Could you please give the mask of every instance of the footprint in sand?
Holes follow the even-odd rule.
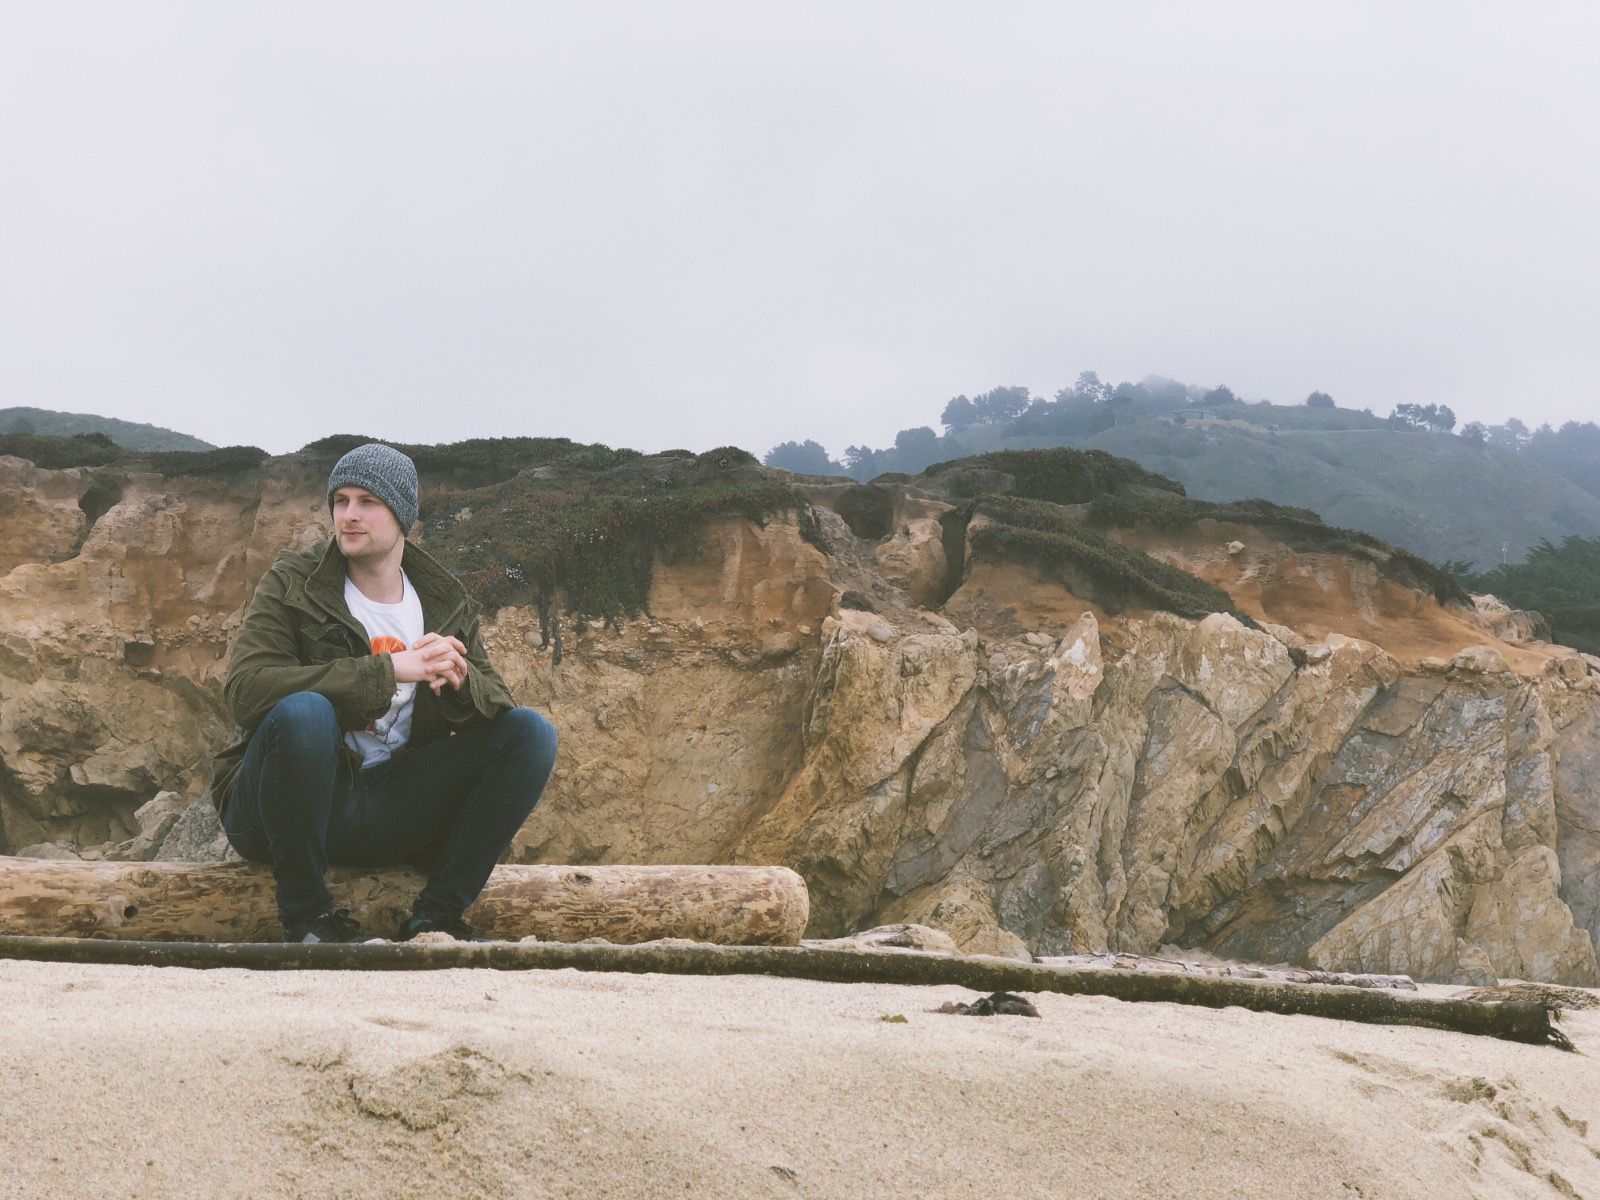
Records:
[[[1530,1176],[1563,1197],[1576,1197],[1581,1193],[1558,1171],[1549,1166],[1549,1160],[1573,1161],[1573,1150],[1581,1157],[1600,1159],[1600,1151],[1588,1141],[1589,1122],[1573,1117],[1557,1106],[1547,1106],[1528,1097],[1516,1082],[1438,1072],[1379,1055],[1332,1051],[1332,1057],[1365,1073],[1369,1078],[1355,1085],[1366,1095],[1423,1091],[1459,1107],[1457,1118],[1438,1129],[1444,1143],[1465,1158],[1476,1175],[1492,1188],[1490,1195],[1507,1195],[1517,1176]]]
[[[409,1032],[422,1032],[434,1029],[433,1025],[427,1022],[387,1015],[378,1015],[360,1018],[368,1023],[385,1028]]]
[[[354,1070],[348,1074],[349,1097],[358,1111],[369,1117],[395,1121],[412,1130],[429,1129],[465,1116],[463,1111],[499,1097],[511,1082],[527,1082],[523,1074],[508,1069],[503,1063],[468,1046],[456,1045],[442,1052],[376,1073]]]

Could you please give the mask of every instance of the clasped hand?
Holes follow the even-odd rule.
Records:
[[[396,682],[426,683],[437,696],[447,683],[457,691],[465,683],[469,669],[466,657],[466,648],[458,638],[430,632],[426,634],[407,650],[392,654]]]

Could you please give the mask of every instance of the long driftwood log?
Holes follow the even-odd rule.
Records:
[[[505,865],[497,867],[466,919],[493,938],[575,942],[595,937],[626,944],[669,938],[738,945],[797,945],[809,916],[809,900],[804,880],[788,868],[745,866],[603,866]],[[252,863],[183,864],[40,860],[0,856],[0,935],[195,942],[277,942],[281,935],[270,868]],[[329,890],[374,936],[391,936],[425,880],[412,870],[335,868],[329,872]]]
[[[1262,967],[1249,964],[1218,962],[1209,963],[1120,952],[1105,952],[1040,958],[1034,961],[1053,966],[1129,970],[1169,973],[1182,973],[1312,984],[1418,991],[1415,981],[1406,975],[1335,972],[1289,967]]]
[[[1571,1041],[1553,1026],[1551,1013],[1540,1003],[1439,999],[1381,990],[1180,973],[1054,967],[1002,959],[888,951],[859,951],[792,946],[512,944],[370,945],[198,944],[0,936],[0,959],[209,968],[371,970],[408,970],[476,967],[504,970],[557,969],[703,975],[757,974],[828,981],[961,986],[987,991],[1036,992],[1111,996],[1126,1001],[1161,1001],[1217,1008],[1235,1006],[1258,1012],[1312,1016],[1367,1023],[1417,1026],[1571,1049]]]

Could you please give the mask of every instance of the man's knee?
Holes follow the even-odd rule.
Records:
[[[531,708],[513,708],[501,714],[496,720],[505,725],[513,747],[517,750],[530,754],[542,763],[554,763],[558,742],[558,734],[553,724],[541,714]]]
[[[333,704],[324,696],[316,692],[304,691],[286,697],[274,706],[263,721],[261,730],[269,730],[281,742],[286,739],[307,749],[336,748],[341,738],[341,732]]]
[[[270,862],[269,831],[282,831],[306,819],[325,825],[325,812],[338,769],[338,756],[342,735],[332,703],[319,693],[301,692],[287,696],[272,707],[255,732],[222,820],[231,842],[247,859]]]

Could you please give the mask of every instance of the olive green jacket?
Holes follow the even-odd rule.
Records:
[[[359,730],[386,713],[397,687],[391,654],[371,654],[366,630],[350,612],[343,596],[347,563],[331,538],[325,545],[282,556],[259,582],[234,646],[224,690],[225,703],[243,735],[215,759],[210,795],[219,813],[223,812],[253,733],[274,706],[290,694],[311,690],[330,700],[343,730]],[[488,659],[479,632],[480,607],[449,572],[409,540],[403,548],[402,567],[419,597],[427,631],[459,638],[467,648],[468,679],[460,690],[445,686],[437,696],[429,687],[417,687],[409,746],[426,745],[474,721],[490,719],[516,705]],[[341,757],[341,770],[356,770],[360,758],[347,750]]]

